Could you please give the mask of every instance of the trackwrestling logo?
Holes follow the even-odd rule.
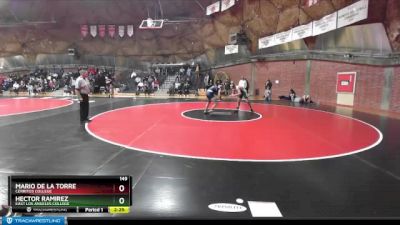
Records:
[[[21,224],[28,225],[45,224],[60,225],[64,225],[65,221],[65,218],[63,217],[3,217],[3,221],[2,219],[3,224],[10,224],[17,225]]]

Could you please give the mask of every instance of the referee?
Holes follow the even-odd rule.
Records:
[[[88,116],[89,116],[89,96],[88,96],[90,92],[90,84],[87,78],[88,78],[88,72],[86,71],[80,71],[80,75],[77,79],[76,81],[75,88],[78,98],[80,102],[80,121],[82,124],[86,122],[91,122],[91,121]]]

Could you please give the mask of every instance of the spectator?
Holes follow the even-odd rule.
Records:
[[[111,77],[107,76],[106,75],[105,80],[107,89],[109,94],[109,98],[110,98],[114,97],[114,93],[113,80]]]
[[[209,89],[208,88],[210,77],[208,73],[207,73],[204,78],[204,85],[205,89]]]
[[[185,70],[182,66],[179,70],[179,75],[183,75],[185,71]]]
[[[294,102],[302,104],[305,104],[314,103],[311,99],[310,95],[304,95],[300,98],[301,97],[296,97],[294,101]]]
[[[229,86],[230,90],[229,91],[229,95],[235,94],[234,93],[234,92],[236,88],[235,83],[234,85],[234,81],[230,81],[230,85]]]
[[[268,79],[265,85],[265,91],[264,98],[265,96],[265,101],[271,102],[272,96],[272,81],[271,83],[270,79]]]
[[[296,94],[294,90],[292,89],[290,89],[290,91],[289,96],[291,101],[294,102],[295,98],[296,98]]]
[[[186,71],[186,73],[187,77],[191,77],[191,74],[192,70],[190,66],[189,66]]]
[[[185,98],[188,94],[189,96],[190,90],[190,85],[191,87],[190,80],[188,77],[183,86],[183,93],[185,96]]]
[[[13,90],[16,95],[20,94],[19,93],[19,90],[20,86],[16,80],[13,85]]]
[[[74,76],[71,76],[70,81],[70,85],[72,93],[74,96],[76,94],[75,89],[76,79],[75,81]]]
[[[153,87],[155,91],[159,90],[159,82],[157,78],[155,78],[153,84],[154,84]]]

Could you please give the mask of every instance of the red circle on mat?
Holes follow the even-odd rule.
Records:
[[[73,104],[73,101],[69,100],[59,99],[51,99],[29,98],[0,98],[0,117],[5,116],[16,115],[20,114],[36,112],[48,110],[64,107]]]
[[[97,138],[113,144],[136,150],[166,155],[193,158],[239,161],[295,161],[337,157],[352,154],[366,150],[375,146],[382,140],[382,133],[373,126],[358,120],[322,111],[284,106],[261,104],[253,104],[254,110],[262,115],[262,119],[246,122],[217,122],[196,120],[182,116],[182,112],[194,109],[204,109],[205,102],[194,102],[192,103],[176,103],[154,104],[128,107],[106,112],[93,117],[93,121],[85,126],[88,132]],[[237,103],[231,102],[221,103],[216,107],[234,109]],[[248,110],[246,103],[242,103],[243,110]]]

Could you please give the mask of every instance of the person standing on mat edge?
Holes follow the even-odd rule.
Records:
[[[248,98],[247,92],[246,90],[246,86],[245,86],[247,82],[246,81],[243,76],[239,83],[237,87],[237,93],[232,95],[237,97],[237,104],[236,111],[239,111],[240,105],[243,98],[248,104],[251,110],[251,112],[255,112],[254,111],[252,107]]]
[[[221,86],[216,84],[213,85],[207,89],[206,94],[208,101],[206,105],[206,109],[204,110],[204,114],[207,114],[212,111],[216,107],[217,103],[217,99],[221,99]],[[212,100],[214,100],[214,104],[211,109],[212,110],[208,111],[209,106]]]
[[[272,90],[272,81],[271,83],[270,79],[268,79],[265,85],[265,94],[264,92],[265,101],[270,102],[271,102]]]
[[[88,78],[88,72],[84,71],[80,71],[80,75],[77,79],[76,81],[75,88],[78,98],[80,102],[80,122],[83,123],[87,122],[91,122],[91,121],[88,116],[89,116],[89,96],[88,96],[90,92],[90,84],[87,78]]]

